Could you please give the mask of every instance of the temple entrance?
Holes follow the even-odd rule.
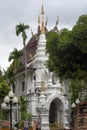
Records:
[[[56,98],[51,102],[49,114],[49,118],[50,130],[63,130],[64,126],[63,125],[63,103],[61,102],[62,101],[57,98]]]

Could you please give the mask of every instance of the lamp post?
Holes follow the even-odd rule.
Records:
[[[79,98],[78,100],[77,98],[74,104],[73,102],[71,107],[73,108],[77,107],[75,106],[78,105],[80,102]]]
[[[8,104],[10,108],[10,130],[12,130],[12,107],[13,105],[18,103],[18,99],[17,98],[11,90],[8,95],[4,98],[4,103]]]

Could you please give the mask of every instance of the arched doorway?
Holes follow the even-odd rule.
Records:
[[[49,114],[49,118],[50,130],[62,130],[63,128],[63,107],[64,107],[62,102],[60,102],[62,101],[57,98],[56,98],[51,102],[50,107]]]

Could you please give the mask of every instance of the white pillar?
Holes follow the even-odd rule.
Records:
[[[36,109],[38,101],[38,99],[37,94],[36,96],[35,94],[31,96],[29,102],[30,102],[29,106],[31,107],[31,111],[32,115],[37,116],[37,112]]]
[[[41,130],[50,130],[49,125],[49,110],[45,109],[47,108],[42,108],[41,111]]]
[[[69,130],[69,123],[67,110],[65,110],[64,115],[64,128],[67,130]]]

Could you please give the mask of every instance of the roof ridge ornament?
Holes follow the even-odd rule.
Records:
[[[33,32],[31,27],[31,34],[33,38]]]
[[[38,16],[38,31],[39,35],[41,31],[40,28],[40,16]]]
[[[59,16],[57,16],[56,24],[56,28],[59,22]]]
[[[48,17],[46,17],[45,28],[47,25],[48,21]]]

